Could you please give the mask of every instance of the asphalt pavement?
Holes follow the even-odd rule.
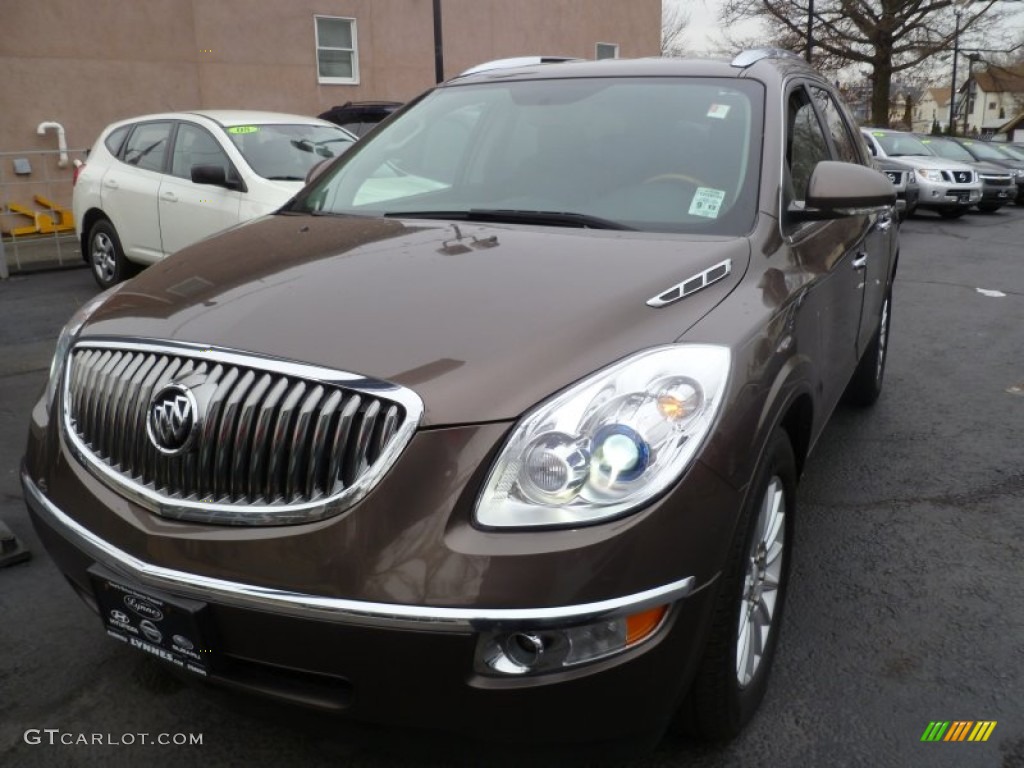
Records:
[[[1024,427],[1024,208],[1011,207],[991,216],[974,215],[948,222],[925,213],[903,224],[902,254],[895,289],[889,364],[884,395],[872,410],[839,409],[809,461],[799,494],[793,578],[773,676],[763,708],[740,738],[728,745],[704,748],[670,737],[654,753],[625,764],[636,766],[873,766],[1024,767],[1024,473],[1021,444]],[[52,347],[61,323],[96,290],[87,269],[16,276],[0,282],[0,517],[34,553],[31,562],[0,570],[0,766],[88,766],[273,765],[392,766],[538,764],[550,756],[527,749],[517,754],[454,736],[354,724],[177,679],[159,663],[111,641],[52,564],[30,526],[21,496],[18,469],[30,409],[45,382]],[[995,721],[986,743],[921,741],[932,721]],[[608,701],[610,707],[629,707],[629,701]]]

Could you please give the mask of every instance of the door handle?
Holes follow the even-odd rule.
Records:
[[[161,199],[170,202],[178,202],[178,197],[172,192],[168,191],[161,194]]]
[[[118,189],[120,184],[114,179],[107,179],[103,181],[103,186],[112,189]]]
[[[868,257],[866,252],[860,251],[852,261],[852,268],[856,270],[866,269]]]
[[[885,213],[879,214],[876,224],[876,227],[879,232],[887,232],[891,227],[893,219],[891,211]]]

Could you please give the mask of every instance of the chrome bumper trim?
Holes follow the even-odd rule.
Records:
[[[500,628],[541,627],[586,623],[637,612],[659,605],[675,602],[693,592],[696,580],[693,576],[634,594],[590,603],[542,608],[504,609],[440,607],[369,602],[298,593],[203,576],[151,564],[125,552],[96,535],[71,518],[45,496],[22,467],[21,478],[26,500],[33,511],[51,528],[92,559],[130,579],[158,590],[214,603],[307,619],[315,619],[344,623],[388,626],[405,625],[422,629],[462,632]]]

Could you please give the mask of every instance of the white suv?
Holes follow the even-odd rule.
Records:
[[[201,111],[147,115],[111,124],[103,131],[88,156],[87,163],[76,170],[72,207],[84,258],[91,267],[96,281],[104,288],[130,276],[141,265],[149,264],[214,233],[277,209],[301,189],[309,169],[324,159],[341,155],[356,140],[353,134],[327,121],[295,115],[248,111]]]
[[[861,132],[872,155],[877,158],[897,158],[914,169],[919,188],[918,207],[935,210],[944,218],[957,218],[982,199],[982,183],[972,166],[937,156],[914,135],[906,132],[875,128],[862,128]]]

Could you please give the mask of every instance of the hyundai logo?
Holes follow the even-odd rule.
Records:
[[[147,422],[147,433],[152,444],[164,455],[173,456],[185,453],[193,444],[199,425],[198,404],[191,390],[179,384],[169,384],[157,392],[150,401]]]

